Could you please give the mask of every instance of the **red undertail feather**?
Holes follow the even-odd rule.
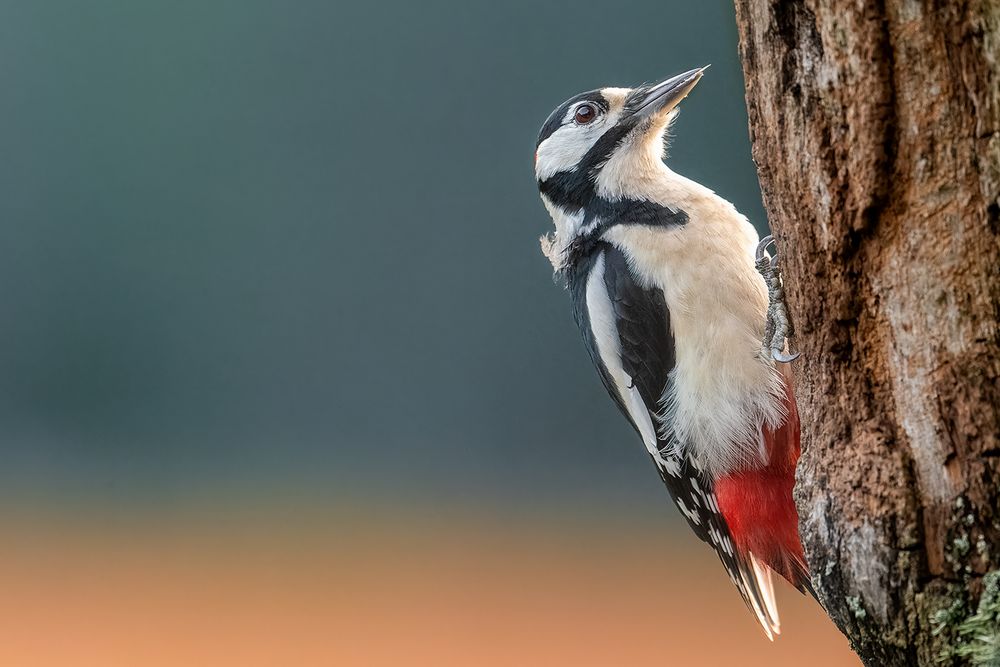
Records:
[[[789,373],[784,371],[787,419],[777,430],[764,429],[764,441],[769,455],[768,466],[758,469],[740,471],[720,478],[714,486],[719,508],[727,523],[736,549],[748,559],[750,554],[786,579],[801,592],[811,592],[807,567],[798,533],[798,519],[792,496],[795,469],[800,453],[799,419]]]

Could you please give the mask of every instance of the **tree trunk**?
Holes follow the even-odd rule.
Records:
[[[794,363],[804,451],[798,468],[796,495],[804,547],[821,603],[867,665],[1000,664],[1000,266],[1000,2],[993,0],[736,0],[752,142],[765,202],[776,237],[801,360]]]

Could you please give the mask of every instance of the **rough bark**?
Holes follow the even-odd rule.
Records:
[[[1000,387],[1000,1],[991,0],[736,0],[753,150],[770,222],[777,238],[800,359],[794,365],[805,449],[798,470],[796,496],[806,554],[821,603],[868,665],[1000,664]]]

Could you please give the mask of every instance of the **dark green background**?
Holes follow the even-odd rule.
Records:
[[[634,85],[709,63],[713,68],[682,108],[670,165],[728,197],[760,227],[764,220],[749,150],[733,13],[729,2],[376,2],[372,3],[224,1],[59,1],[0,4],[0,475],[7,498],[30,503],[83,499],[140,506],[241,496],[323,495],[331,502],[428,502],[573,507],[585,497],[610,506],[668,505],[639,442],[604,393],[579,340],[566,295],[554,282],[536,239],[551,226],[533,187],[532,156],[537,129],[552,108],[574,93],[604,85]]]

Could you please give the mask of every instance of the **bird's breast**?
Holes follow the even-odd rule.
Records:
[[[715,475],[760,464],[764,456],[760,432],[765,424],[775,428],[782,422],[782,382],[772,363],[759,354],[767,305],[766,290],[753,265],[753,249],[756,236],[752,229],[725,238],[710,227],[697,229],[696,222],[674,230],[620,225],[605,231],[604,239],[622,251],[639,281],[648,287],[662,290],[669,313],[677,360],[663,398],[663,417],[676,434],[679,442],[699,467]]]

